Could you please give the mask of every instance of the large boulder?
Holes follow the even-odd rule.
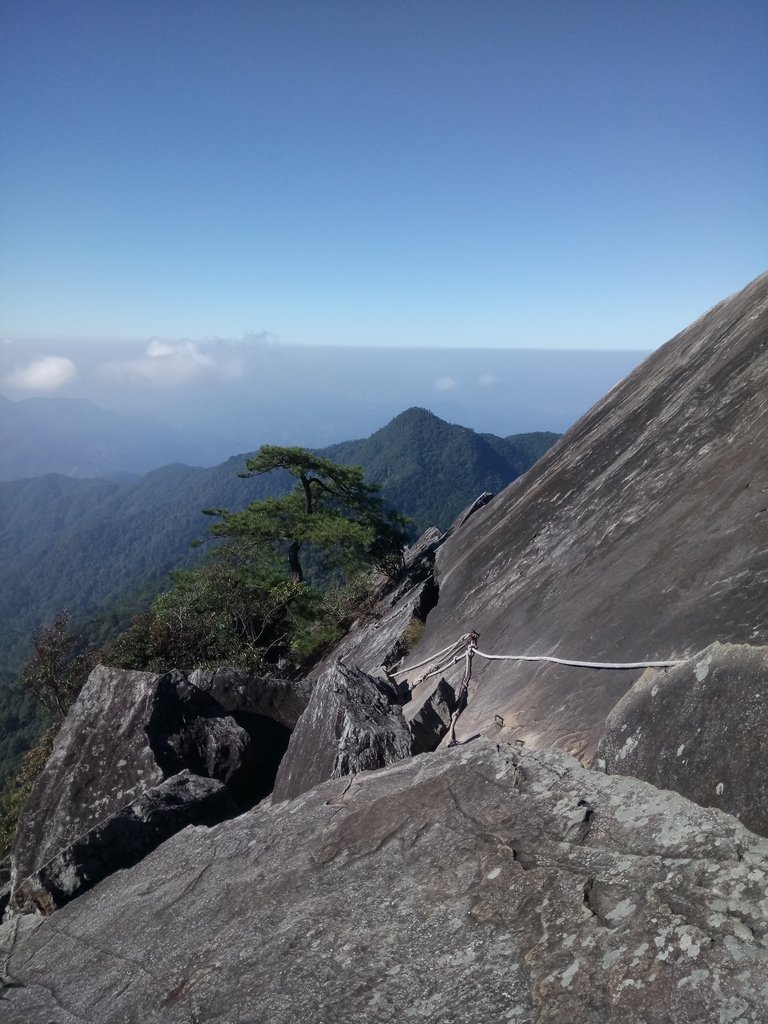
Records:
[[[293,733],[285,756],[279,767],[272,797],[273,802],[291,799],[327,780],[383,767],[411,755],[411,737],[400,707],[390,702],[373,679],[358,669],[347,667],[340,663],[326,670],[315,685],[310,702]]]
[[[236,716],[260,716],[292,730],[308,704],[311,693],[311,683],[304,679],[286,679],[256,673],[249,670],[235,667],[220,667],[213,669],[197,669],[190,674],[190,682],[216,699],[226,711]]]
[[[167,838],[189,825],[211,826],[238,814],[238,807],[226,786],[218,780],[200,777],[185,770],[149,790],[124,807],[120,808],[62,849],[35,872],[22,880],[13,894],[13,906],[16,911],[49,914],[87,890],[113,872],[133,865]]]
[[[768,273],[721,303],[657,351],[614,388],[523,476],[481,509],[437,550],[435,571],[440,600],[429,616],[423,640],[408,655],[413,664],[449,646],[470,629],[479,632],[479,649],[493,655],[545,655],[590,662],[629,663],[686,658],[713,642],[768,644],[768,547],[766,543],[766,456],[768,452]],[[477,656],[467,706],[457,725],[459,739],[478,732],[495,736],[500,718],[509,736],[536,747],[556,746],[589,761],[594,756],[606,717],[643,670],[596,670],[543,662],[485,661]]]
[[[243,806],[249,804],[253,786],[251,741],[247,733],[209,696],[191,685],[178,671],[161,675],[112,669],[100,665],[91,674],[57,735],[51,756],[33,788],[21,814],[12,853],[12,879],[14,892],[23,881],[71,845],[74,841],[170,777],[188,768],[194,774],[225,782]]]
[[[647,670],[610,713],[598,752],[607,772],[638,777],[661,788],[672,789],[705,806],[716,806],[737,816],[751,830],[768,836],[768,750],[765,739],[768,734],[768,648],[715,643],[687,662],[664,671]]]
[[[745,830],[734,818],[636,780],[586,771],[575,760],[556,752],[526,752],[480,740],[349,779],[334,780],[292,802],[259,808],[213,829],[188,829],[174,836],[136,867],[114,875],[13,942],[0,935],[0,949],[10,950],[5,974],[12,980],[2,1003],[4,1024],[123,1024],[187,1024],[194,1020],[247,1024],[389,1024],[393,1021],[444,1021],[448,1024],[660,1024],[666,1022],[763,1024],[768,1018],[768,908],[765,901],[768,843]]]
[[[452,714],[456,708],[457,703],[455,690],[441,677],[431,688],[422,687],[424,691],[415,696],[404,708],[404,716],[412,734],[412,753],[416,755],[434,751],[448,732],[450,727]]]

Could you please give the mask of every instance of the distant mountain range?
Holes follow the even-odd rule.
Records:
[[[98,477],[119,480],[137,476],[166,463],[187,459],[195,463],[217,461],[222,451],[221,442],[204,431],[175,430],[166,423],[145,418],[123,416],[106,410],[87,400],[55,397],[36,397],[14,402],[0,394],[0,480],[27,479],[54,472],[73,478]]]
[[[169,570],[192,563],[201,556],[189,544],[206,535],[210,521],[200,513],[206,507],[243,507],[254,500],[285,492],[292,480],[281,474],[239,479],[247,455],[237,455],[210,469],[171,464],[133,480],[77,479],[57,474],[0,483],[0,691],[28,653],[31,634],[65,608],[77,619],[99,615],[103,631],[126,621],[165,587]],[[321,448],[321,454],[341,463],[364,466],[368,480],[382,484],[384,500],[411,519],[414,534],[431,524],[444,528],[483,490],[498,491],[527,470],[559,437],[553,433],[534,433],[502,438],[446,423],[425,409],[411,408],[368,438]],[[0,728],[3,716],[0,692]]]

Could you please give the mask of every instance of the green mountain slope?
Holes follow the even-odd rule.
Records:
[[[209,522],[200,511],[211,505],[236,507],[285,488],[285,480],[263,478],[251,480],[237,479],[245,457],[236,457],[210,469],[174,465],[155,470],[135,482],[120,484],[98,480],[79,480],[55,475],[29,480],[0,482],[0,624],[0,669],[14,665],[24,653],[29,633],[65,607],[80,618],[119,598],[127,590],[156,593],[170,569],[195,559],[189,544],[206,533]]]
[[[410,408],[366,439],[335,444],[324,449],[323,454],[334,461],[365,466],[367,480],[381,484],[384,497],[393,506],[411,518],[419,530],[431,525],[447,528],[461,510],[483,491],[497,492],[528,469],[558,438],[558,434],[541,432],[501,438],[491,434],[479,434],[468,428],[447,423],[424,408]]]
[[[95,479],[80,480],[53,475],[28,480],[0,482],[0,668],[18,660],[30,632],[66,607],[77,617],[90,614],[129,591],[153,591],[165,581],[169,570],[196,557],[189,544],[206,533],[210,521],[200,513],[205,507],[243,507],[251,501],[285,492],[290,478],[277,474],[246,479],[239,478],[246,456],[241,454],[209,469],[171,464],[125,484]],[[368,480],[380,482],[386,502],[413,519],[415,531],[432,524],[446,529],[458,512],[484,490],[498,491],[522,473],[558,438],[554,433],[501,438],[446,423],[424,409],[409,409],[367,439],[337,444],[321,450],[324,456],[343,463],[364,465]]]

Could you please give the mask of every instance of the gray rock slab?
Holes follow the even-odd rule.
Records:
[[[468,506],[458,515],[447,532],[450,536],[463,527],[468,520],[477,512],[489,504],[496,495],[492,492],[487,491],[482,493]]]
[[[406,550],[405,557],[406,570],[417,566],[425,557],[431,561],[437,549],[445,539],[445,533],[436,527],[430,527]]]
[[[430,686],[423,684],[417,694],[403,709],[403,713],[412,735],[412,753],[416,755],[436,750],[449,728],[452,713],[456,706],[456,696],[452,687],[443,679],[439,679],[436,685]]]
[[[197,776],[185,770],[154,787],[74,840],[34,873],[17,884],[12,898],[15,912],[49,914],[89,889],[114,871],[131,867],[169,837],[189,825],[213,825],[239,814],[239,809],[227,787],[220,781]]]
[[[11,890],[11,869],[10,856],[7,856],[0,864],[0,921],[2,921],[6,908],[10,900]]]
[[[768,829],[768,648],[715,643],[682,665],[662,671],[647,670],[611,712],[606,723],[606,732],[598,750],[608,772],[639,777],[661,788],[672,789],[705,806],[716,806],[737,816],[751,830],[766,836]]]
[[[480,740],[370,773],[333,781],[291,802],[254,810],[213,829],[191,828],[174,836],[133,869],[114,875],[49,918],[14,947],[7,967],[17,986],[7,989],[2,1006],[4,1024],[125,1024],[187,1024],[194,1020],[233,1024],[390,1024],[394,1021],[440,1021],[446,1024],[655,1024],[764,1023],[768,1016],[768,960],[765,885],[768,874],[768,843],[744,829],[734,818],[636,780],[586,771],[576,761],[556,752],[528,752]]]
[[[216,699],[227,712],[262,715],[290,729],[294,728],[298,719],[308,704],[311,693],[311,684],[304,679],[291,680],[257,674],[247,670],[234,667],[222,667],[210,670],[198,669],[191,673],[190,682]]]
[[[248,786],[251,760],[249,735],[208,695],[191,686],[180,672],[158,675],[107,668],[100,665],[91,674],[57,735],[51,756],[33,788],[21,814],[12,854],[13,888],[80,837],[166,779],[185,769],[229,783],[235,790]]]
[[[272,798],[273,802],[291,799],[327,780],[383,767],[411,755],[411,736],[399,705],[392,704],[372,679],[358,669],[339,664],[327,669],[315,685],[309,705],[296,726],[278,771]]]
[[[42,923],[43,918],[35,914],[16,915],[4,924],[0,922],[0,1002],[2,1002],[5,989],[14,987],[18,984],[8,970],[11,957],[17,945],[34,932]],[[0,1020],[3,1015],[0,1011]]]
[[[524,476],[500,493],[437,550],[435,569],[440,601],[429,616],[425,636],[408,656],[414,663],[448,646],[471,629],[479,632],[479,649],[492,654],[552,655],[586,661],[629,662],[688,657],[715,641],[768,645],[768,547],[765,543],[768,515],[768,273],[718,305],[653,354],[577,422]],[[468,705],[456,728],[460,739],[478,732],[494,736],[496,714],[529,747],[556,746],[586,760],[593,758],[607,715],[643,670],[617,672],[572,668],[545,663],[485,662],[476,657]]]

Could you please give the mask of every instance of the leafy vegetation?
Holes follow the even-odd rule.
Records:
[[[69,708],[76,698],[96,662],[97,650],[83,645],[79,637],[70,631],[68,613],[60,613],[51,626],[36,632],[34,652],[20,673],[17,682],[20,688],[35,698],[43,713],[44,729],[23,758],[19,772],[14,776],[7,776],[0,790],[0,857],[11,846],[19,814],[36,778],[50,754],[54,739]]]
[[[174,589],[157,597],[150,612],[137,617],[131,627],[105,646],[102,655],[104,661],[115,666],[150,671],[164,671],[176,666],[209,666],[224,663],[254,668],[261,668],[271,652],[283,646],[287,611],[296,596],[296,586],[276,574],[264,575],[244,562],[242,555],[234,547],[216,551],[211,563],[192,570],[180,570],[171,574]]]
[[[222,521],[213,528],[214,535],[247,540],[259,546],[285,545],[292,580],[299,584],[305,579],[300,557],[302,547],[308,545],[317,550],[329,553],[336,567],[346,569],[369,563],[383,570],[400,568],[406,536],[404,531],[405,519],[385,508],[379,495],[379,485],[363,483],[364,470],[357,466],[345,466],[303,449],[292,447],[263,446],[255,458],[248,459],[246,477],[282,470],[298,481],[287,495],[255,502],[242,511],[215,511]]]
[[[33,695],[55,727],[60,726],[69,709],[96,663],[98,653],[95,649],[83,646],[80,638],[69,630],[69,613],[63,612],[58,615],[50,627],[40,630],[34,636],[34,653],[20,673],[19,680]]]
[[[401,566],[405,536],[400,517],[386,511],[374,486],[365,484],[361,468],[341,466],[303,449],[266,446],[248,462],[246,476],[284,470],[298,482],[288,494],[252,503],[244,510],[209,509],[219,520],[212,528],[213,535],[227,542],[213,550],[209,562],[195,569],[173,572],[174,590],[157,597],[151,614],[142,617],[102,653],[103,659],[119,666],[159,671],[175,666],[227,664],[261,667],[284,658],[295,666],[310,658],[336,637],[348,613],[339,614],[350,589],[358,594],[364,574],[368,579],[372,566],[392,571]],[[305,552],[314,556],[314,586],[307,581],[302,561]],[[335,577],[342,580],[341,586],[319,588],[317,584]]]
[[[3,780],[17,770],[26,751],[33,747],[41,733],[46,727],[46,719],[42,708],[24,688],[16,676],[9,674],[0,688],[0,789]]]

